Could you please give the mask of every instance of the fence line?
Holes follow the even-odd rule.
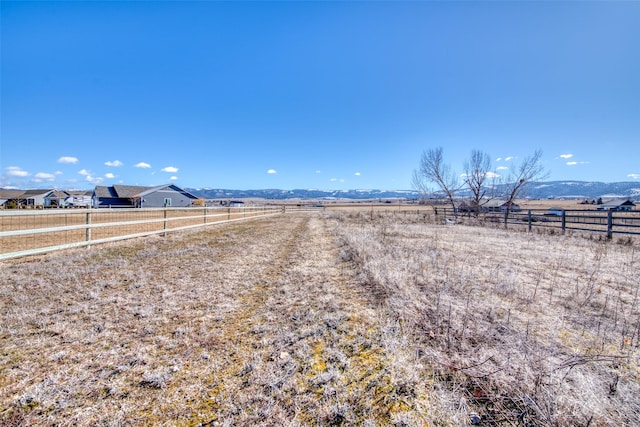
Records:
[[[267,217],[284,213],[284,209],[279,206],[260,206],[262,207],[190,208],[105,209],[62,209],[39,211],[0,211],[0,260],[44,253],[48,252],[152,235],[183,230],[212,225]]]
[[[640,235],[640,212],[635,211],[591,210],[563,210],[555,214],[551,214],[547,211],[539,210],[531,210],[511,212],[497,212],[483,213],[476,215],[472,213],[456,211],[450,208],[438,207],[434,210],[436,216],[464,218],[476,218],[481,221],[492,223],[501,223],[506,227],[513,225],[521,227],[526,226],[529,232],[535,227],[559,230],[563,235],[567,230],[602,233],[610,240],[614,234],[631,235]]]

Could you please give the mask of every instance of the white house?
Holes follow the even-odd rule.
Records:
[[[636,207],[635,203],[628,199],[625,200],[613,200],[598,206],[597,210],[626,211],[632,211]]]

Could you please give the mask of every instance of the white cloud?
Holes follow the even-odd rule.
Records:
[[[174,173],[178,172],[178,168],[171,166],[169,166],[162,169],[161,170],[161,171],[169,173]]]
[[[339,180],[336,178],[332,178],[331,177],[330,182],[336,182]]]
[[[274,169],[270,169],[266,172],[269,174],[277,174],[277,171]]]
[[[107,166],[114,167],[118,167],[123,166],[123,164],[122,162],[118,160],[113,160],[115,161],[108,161],[104,163]]]
[[[104,178],[100,177],[96,177],[89,171],[85,169],[82,169],[77,173],[84,176],[86,181],[87,181],[95,185],[98,185],[104,181]]]
[[[111,179],[115,178],[115,175],[112,173],[106,173],[104,176],[106,177],[104,178]]]
[[[171,176],[169,179],[172,181],[178,180],[178,177],[176,176]]]
[[[25,177],[30,176],[30,173],[26,171],[19,167],[14,166],[10,166],[6,168],[6,175],[10,177]]]
[[[320,174],[323,173],[319,170],[316,170],[315,172],[316,174]]]
[[[143,162],[140,162],[136,164],[135,163],[134,167],[139,168],[151,168],[151,165],[147,163]]]
[[[564,159],[568,159],[573,157],[573,154],[562,154],[559,157]]]
[[[515,157],[511,156],[507,156],[509,157],[505,157],[504,160],[506,161],[510,161]]]
[[[361,173],[359,172],[357,172],[353,175],[357,176],[361,176]]]
[[[508,170],[509,168],[505,166],[500,166],[496,168],[497,172],[499,170]]]
[[[640,173],[631,173],[626,176],[633,179],[640,179]]]
[[[95,185],[97,185],[101,184],[104,180],[103,178],[99,177],[94,177],[90,175],[88,175],[87,177],[86,175],[86,180],[91,183]]]
[[[486,176],[487,178],[491,179],[500,177],[501,175],[498,174],[493,172],[489,171]]]
[[[55,174],[39,172],[35,174],[34,179],[35,182],[51,182],[55,180],[56,176]]]
[[[70,164],[74,164],[78,163],[78,158],[71,156],[63,156],[58,159],[58,163]]]
[[[587,164],[591,163],[590,162],[586,161],[579,161],[581,162],[575,161],[570,161],[565,163],[567,164],[565,165],[571,166]]]
[[[499,157],[495,160],[497,161],[501,161],[502,159],[503,158]]]

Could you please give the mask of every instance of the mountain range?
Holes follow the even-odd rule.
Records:
[[[186,188],[186,190],[199,197],[207,199],[231,199],[254,198],[282,200],[291,199],[307,199],[324,200],[347,199],[353,200],[382,199],[415,199],[421,197],[417,190],[381,190],[375,189],[365,190],[361,189],[345,190],[296,189],[290,190],[271,189],[239,190],[203,188]],[[616,182],[612,183],[581,181],[551,181],[547,182],[535,182],[529,183],[521,195],[522,198],[526,197],[534,199],[595,199],[599,198],[608,199],[623,198],[640,199],[640,182],[636,181],[628,182]],[[457,193],[462,197],[468,196],[468,190]],[[434,192],[434,197],[439,197],[438,192]]]

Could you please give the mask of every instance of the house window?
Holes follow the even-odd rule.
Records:
[[[165,198],[164,201],[164,206],[166,207],[170,207],[171,205],[172,199],[170,198]]]

